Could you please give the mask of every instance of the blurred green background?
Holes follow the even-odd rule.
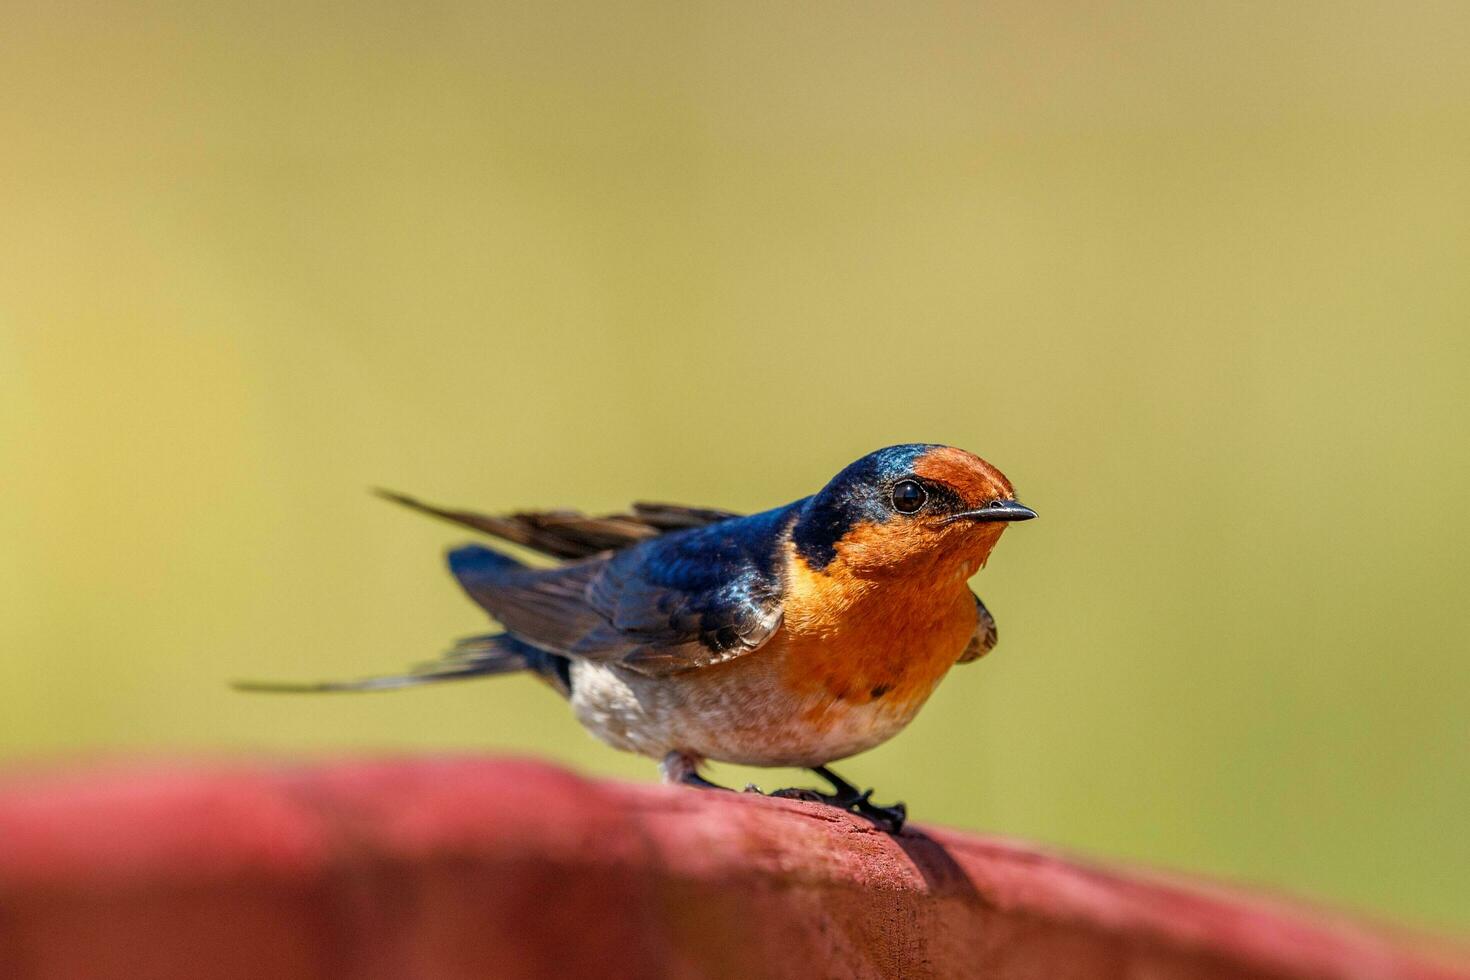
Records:
[[[594,773],[651,779],[654,767],[591,742],[552,695],[521,677],[385,696],[277,700],[228,692],[226,678],[352,676],[417,662],[485,624],[441,569],[440,550],[465,536],[368,497],[375,483],[482,509],[561,505],[610,510],[642,497],[757,510],[811,492],[854,456],[899,440],[949,441],[997,462],[1044,519],[1010,531],[976,585],[1002,624],[997,653],[952,675],[911,730],[842,770],[908,802],[918,817],[1253,882],[1453,930],[1470,930],[1470,507],[1470,110],[1469,7],[1454,3],[786,5],[83,3],[9,3],[0,66],[0,751],[11,760],[120,752],[478,751],[540,754]]]

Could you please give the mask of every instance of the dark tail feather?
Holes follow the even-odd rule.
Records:
[[[564,658],[542,651],[505,634],[496,634],[471,637],[461,640],[444,657],[419,666],[406,673],[340,681],[308,682],[238,681],[230,685],[239,691],[269,693],[321,693],[386,691],[450,680],[507,674],[531,669],[566,694],[567,668]]]

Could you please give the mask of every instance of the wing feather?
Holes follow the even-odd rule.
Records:
[[[511,632],[542,649],[583,659],[616,660],[646,673],[667,673],[720,663],[760,647],[781,623],[781,555],[795,505],[786,508],[667,533],[609,555],[550,569],[507,568],[495,574],[460,579],[472,596]]]
[[[982,657],[993,649],[998,640],[998,630],[995,620],[978,596],[974,595],[977,614],[977,623],[972,637],[956,663],[961,664],[972,662]]]
[[[502,515],[490,515],[468,510],[442,508],[396,492],[379,489],[375,491],[379,496],[424,514],[479,531],[557,558],[575,560],[605,552],[619,550],[668,532],[705,526],[740,516],[729,511],[656,503],[636,503],[631,513],[591,516],[572,510],[528,511]]]

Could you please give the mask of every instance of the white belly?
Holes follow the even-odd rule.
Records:
[[[657,759],[674,750],[717,761],[756,766],[817,766],[850,756],[882,743],[906,726],[920,705],[905,707],[880,701],[857,704],[829,700],[819,704],[791,698],[772,670],[762,667],[757,653],[725,667],[651,678],[613,664],[573,661],[571,705],[578,720],[596,736],[611,746]]]

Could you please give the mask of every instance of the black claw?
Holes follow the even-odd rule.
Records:
[[[805,788],[789,788],[777,790],[769,794],[773,797],[823,803],[863,817],[889,833],[898,833],[904,825],[907,814],[905,805],[901,802],[890,806],[880,806],[870,801],[872,790],[860,792],[849,786],[847,793],[840,790],[832,795]]]
[[[879,806],[868,801],[871,789],[863,794],[863,798],[856,807],[855,812],[865,817],[881,828],[895,834],[901,831],[907,817],[906,805],[901,801],[889,806]]]

